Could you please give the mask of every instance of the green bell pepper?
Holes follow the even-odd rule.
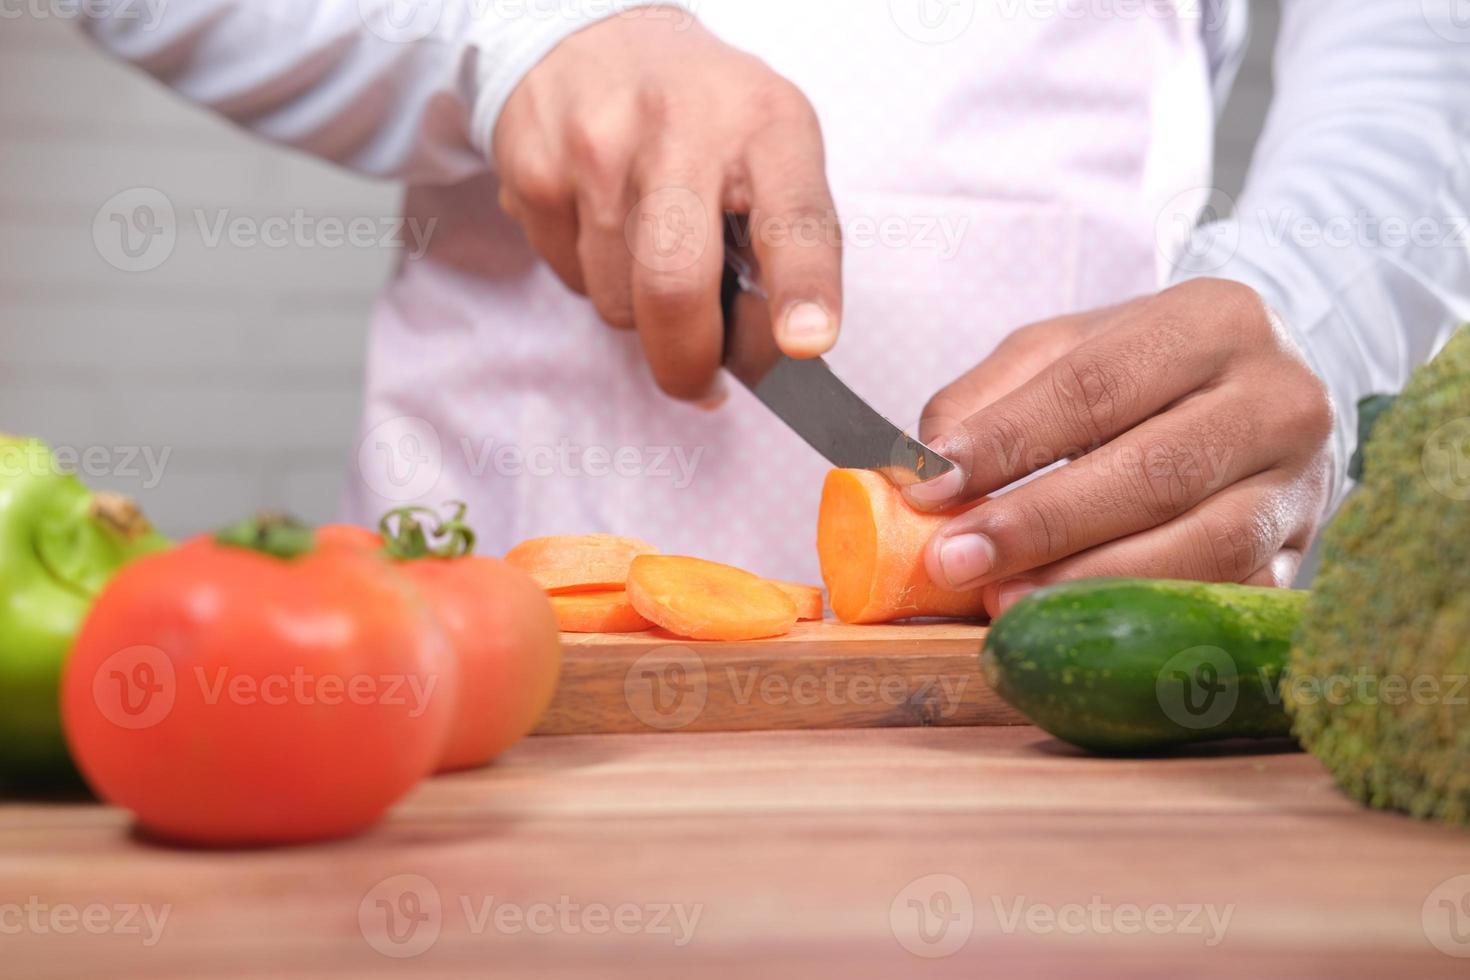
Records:
[[[155,532],[131,500],[115,494],[91,491],[74,475],[63,472],[45,442],[0,434],[0,782],[28,786],[65,783],[76,779],[62,731],[57,694],[63,661],[96,595],[115,572],[133,558],[166,548],[170,542]]]

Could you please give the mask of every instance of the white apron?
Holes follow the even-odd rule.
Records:
[[[702,0],[698,15],[716,35],[761,57],[804,90],[820,116],[828,151],[829,175],[845,232],[845,316],[841,340],[828,360],[849,384],[900,425],[914,425],[931,393],[986,356],[1008,332],[1031,321],[1104,305],[1160,287],[1156,229],[1179,222],[1165,211],[1194,205],[1187,192],[1209,186],[1213,112],[1204,45],[1192,2],[1028,4],[1025,0],[891,0],[884,2]],[[496,206],[495,181],[488,177],[449,188],[415,188],[407,196],[409,217],[436,221],[427,257],[405,261],[377,305],[372,332],[364,429],[348,488],[348,518],[367,524],[395,505],[465,500],[487,555],[535,535],[604,531],[641,536],[666,551],[726,561],[768,576],[817,582],[814,519],[826,463],[736,384],[725,407],[709,413],[662,397],[642,361],[636,335],[604,327],[588,302],[565,289]]]

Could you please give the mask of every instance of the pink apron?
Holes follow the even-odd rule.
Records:
[[[718,36],[757,55],[802,87],[821,117],[845,244],[845,329],[830,362],[843,378],[896,422],[913,425],[931,393],[986,356],[1008,332],[1030,321],[1104,305],[1160,287],[1162,272],[1156,237],[1210,180],[1212,106],[1204,44],[1189,0],[1103,5],[1081,0],[1035,6],[1019,0],[891,0],[887,3],[792,3],[787,0],[703,0],[698,15]],[[633,335],[604,327],[587,301],[564,288],[495,205],[495,181],[487,177],[449,188],[415,188],[407,198],[408,217],[435,222],[427,257],[405,261],[377,305],[372,332],[365,420],[346,500],[349,518],[367,524],[393,505],[466,500],[486,554],[501,554],[519,539],[544,534],[607,531],[643,537],[666,551],[723,560],[772,577],[816,581],[815,516],[826,463],[734,383],[726,406],[712,413],[668,400],[653,385]]]

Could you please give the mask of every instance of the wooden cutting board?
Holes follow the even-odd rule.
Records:
[[[995,725],[1024,724],[1024,720],[992,692],[979,672],[979,655],[987,628],[967,623],[925,623],[855,626],[832,622],[800,623],[792,633],[775,639],[726,643],[689,641],[663,633],[563,635],[563,672],[557,693],[536,733],[566,734]]]

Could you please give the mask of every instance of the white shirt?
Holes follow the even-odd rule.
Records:
[[[1356,443],[1356,401],[1367,394],[1396,389],[1470,311],[1470,30],[1461,0],[1283,0],[1283,25],[1276,56],[1276,98],[1235,215],[1196,230],[1165,279],[1212,275],[1236,279],[1257,289],[1278,311],[1333,394],[1339,417],[1333,446],[1342,464]],[[641,4],[627,0],[175,0],[158,6],[141,0],[105,0],[87,6],[89,32],[109,50],[151,72],[188,98],[215,109],[267,138],[329,158],[358,171],[419,184],[453,183],[490,168],[488,149],[499,111],[521,78],[563,37],[620,9]],[[1245,3],[1208,0],[1198,12],[1217,104],[1221,104],[1241,55],[1245,30]],[[1066,8],[1119,10],[1128,3],[1077,0]],[[977,0],[912,0],[962,7]],[[1221,206],[1202,188],[1195,203]],[[1184,10],[1200,0],[1174,0]]]

